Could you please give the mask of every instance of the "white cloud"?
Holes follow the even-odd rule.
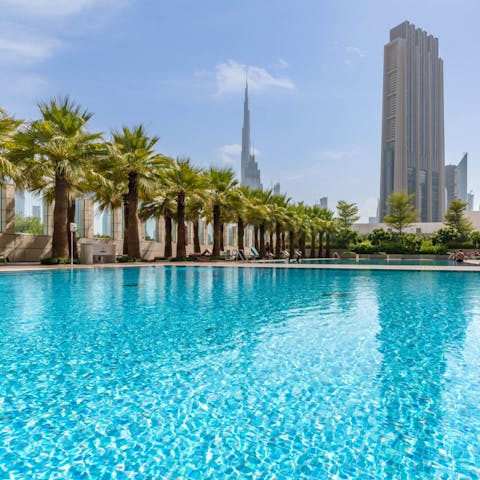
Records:
[[[47,59],[53,55],[56,50],[60,47],[60,43],[57,39],[39,37],[19,32],[6,35],[4,30],[0,36],[0,62],[19,64],[30,64],[39,62]]]
[[[320,157],[333,160],[342,160],[351,157],[353,153],[353,151],[337,150],[328,150],[324,151],[321,151],[319,154]]]
[[[237,162],[240,156],[241,152],[241,144],[230,144],[228,145],[224,145],[216,149],[216,154],[224,163],[229,164],[233,164]]]
[[[288,62],[282,58],[279,58],[275,66],[278,69],[288,69],[290,66]]]
[[[0,10],[4,9],[23,16],[34,17],[66,17],[78,14],[93,7],[109,5],[110,6],[117,6],[125,3],[125,0],[0,0]]]
[[[345,51],[359,57],[360,58],[364,58],[367,56],[366,53],[359,48],[354,46],[345,46]]]
[[[217,64],[215,68],[215,76],[217,84],[217,95],[242,91],[245,86],[246,70],[248,78],[249,89],[257,91],[265,90],[272,87],[290,89],[295,89],[293,81],[287,77],[274,76],[265,69],[261,67],[253,66],[248,66],[248,72],[247,66],[239,63],[233,60],[229,60],[224,63]]]
[[[220,147],[216,149],[216,153],[217,157],[221,159],[225,164],[233,165],[240,162],[240,158],[242,147],[240,144],[228,144]],[[257,148],[253,148],[255,155],[260,155],[261,153]]]
[[[305,173],[298,173],[285,178],[285,181],[293,181],[301,179],[305,177]]]

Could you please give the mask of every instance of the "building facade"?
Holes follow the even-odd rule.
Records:
[[[458,191],[458,198],[464,202],[468,203],[468,189],[467,185],[468,179],[468,157],[467,153],[464,153],[462,158],[457,167]]]
[[[437,222],[443,220],[445,207],[444,132],[443,71],[443,61],[438,55],[438,39],[408,22],[404,22],[390,31],[390,41],[384,47],[383,93],[381,159],[380,202],[380,220],[382,221],[387,212],[386,202],[392,192],[405,191],[409,194],[414,194],[415,207],[419,212],[419,222]]]
[[[446,206],[448,209],[448,206],[453,199],[459,199],[468,204],[469,204],[468,181],[468,154],[464,153],[461,160],[458,165],[449,164],[445,166],[445,176],[446,198]],[[473,207],[468,209],[473,211]]]
[[[12,262],[34,262],[51,255],[53,224],[53,205],[47,203],[47,199],[28,192],[19,192],[12,183],[0,187],[0,256],[8,257]],[[98,204],[95,204],[89,194],[75,199],[75,222],[78,228],[77,232],[78,244],[95,242],[115,246],[117,255],[123,253],[123,236],[124,224],[122,208],[101,210]],[[151,218],[139,224],[139,230],[141,257],[152,261],[156,257],[163,257],[165,253],[165,218]],[[213,225],[204,219],[199,220],[199,236],[201,251],[213,249]],[[225,250],[237,249],[237,224],[225,224],[223,233]],[[25,206],[34,203],[31,216],[28,212],[27,217],[35,217],[41,222],[41,232],[36,232],[26,229],[20,229],[25,218]],[[192,222],[187,222],[187,254],[193,253],[193,244],[194,226]],[[244,243],[247,248],[254,245],[253,226],[247,226],[244,233]],[[175,255],[177,226],[174,221],[172,232],[173,240],[172,248]],[[39,200],[43,204],[37,209]],[[16,205],[19,198],[20,206]]]
[[[250,125],[250,117],[248,91],[248,84],[246,82],[244,104],[244,112],[242,134],[241,166],[241,186],[246,186],[252,189],[259,190],[263,189],[260,177],[260,171],[257,163],[255,159],[255,155],[254,150],[251,146]]]

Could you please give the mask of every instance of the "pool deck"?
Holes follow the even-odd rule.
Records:
[[[16,263],[0,264],[0,273],[7,272],[34,271],[57,270],[83,269],[114,268],[125,268],[140,267],[144,268],[179,267],[192,267],[196,268],[215,267],[223,268],[228,267],[244,268],[303,269],[344,270],[379,270],[402,271],[417,271],[480,272],[480,260],[470,260],[463,265],[443,265],[439,266],[431,265],[408,265],[340,264],[318,264],[296,263],[286,263],[285,261],[269,262],[260,261],[250,262],[228,261],[196,262],[168,262],[164,261],[152,262],[110,263],[102,263],[90,265],[44,265],[37,263]]]

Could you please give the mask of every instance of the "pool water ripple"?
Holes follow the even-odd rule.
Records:
[[[130,268],[0,275],[0,478],[285,478],[476,478],[480,476],[480,321],[479,276],[475,273],[252,269]]]

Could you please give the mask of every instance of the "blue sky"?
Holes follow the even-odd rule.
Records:
[[[326,195],[332,208],[339,199],[358,203],[363,219],[375,213],[379,187],[383,45],[388,41],[389,29],[407,19],[440,39],[440,54],[445,64],[445,109],[446,163],[458,163],[464,150],[469,152],[469,187],[476,195],[475,206],[480,202],[480,177],[478,127],[479,97],[477,93],[480,69],[477,32],[480,4],[475,0],[436,1],[338,0],[257,1],[193,0],[0,0],[0,105],[17,116],[28,119],[36,116],[36,103],[52,96],[68,94],[95,114],[90,129],[103,132],[125,124],[145,123],[150,133],[160,136],[159,150],[168,155],[188,155],[197,165],[230,165],[238,171],[243,107],[244,65],[249,66],[252,135],[265,187],[279,180],[283,190],[294,199],[311,203]]]

